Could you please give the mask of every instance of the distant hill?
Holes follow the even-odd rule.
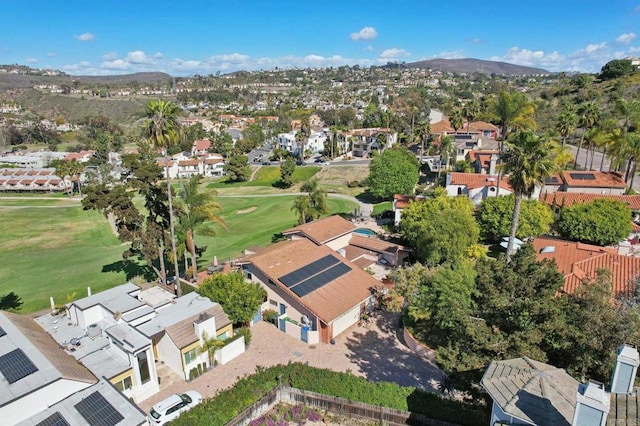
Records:
[[[160,83],[166,83],[173,78],[168,74],[160,72],[142,72],[133,74],[106,76],[81,76],[59,75],[52,76],[42,75],[22,74],[0,73],[0,91],[6,90],[32,88],[37,85],[53,84],[58,85],[67,85],[72,86],[73,82],[78,81],[85,84],[109,84],[122,85],[134,82],[141,84]]]
[[[502,62],[474,59],[469,58],[465,59],[443,59],[438,58],[434,59],[402,64],[401,66],[407,68],[417,68],[437,70],[445,72],[468,73],[476,73],[506,75],[521,75],[552,74],[549,71],[539,68],[523,66]]]

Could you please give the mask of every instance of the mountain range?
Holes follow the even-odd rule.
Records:
[[[428,60],[400,64],[400,67],[409,68],[413,68],[430,69],[436,71],[462,73],[476,73],[506,75],[536,75],[553,74],[545,69],[518,65],[502,62],[475,59],[471,58],[459,59],[445,59],[437,58]]]

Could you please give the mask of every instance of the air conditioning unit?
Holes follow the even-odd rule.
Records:
[[[102,331],[101,327],[97,324],[92,324],[87,327],[87,336],[92,339],[94,339],[102,335]]]

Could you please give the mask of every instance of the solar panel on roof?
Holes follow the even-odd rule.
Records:
[[[7,334],[3,328],[1,326],[0,328],[0,337],[5,336]]]
[[[4,355],[0,356],[0,371],[7,381],[10,384],[14,383],[23,378],[38,371],[38,369],[22,350],[18,348]]]
[[[293,287],[291,289],[298,297],[302,297],[322,287],[332,281],[352,270],[349,266],[343,263],[340,263],[336,265],[314,276],[313,276]]]
[[[580,173],[570,173],[570,177],[573,179],[580,180],[594,180],[596,179],[594,174],[590,173],[584,173],[586,174]]]
[[[66,420],[59,412],[55,412],[50,416],[45,419],[41,422],[36,425],[37,426],[70,426],[70,425]]]
[[[91,426],[114,426],[124,419],[123,415],[119,412],[97,391],[95,391],[73,406]]]
[[[340,263],[339,259],[332,255],[328,255],[310,264],[298,269],[277,279],[287,287],[291,287],[312,276],[336,264]]]

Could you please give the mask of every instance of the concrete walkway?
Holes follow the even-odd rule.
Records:
[[[326,368],[336,371],[350,371],[355,375],[364,377],[371,381],[384,381],[395,382],[405,386],[414,386],[429,390],[435,390],[442,373],[437,367],[426,359],[412,352],[402,343],[402,331],[398,324],[398,315],[385,313],[376,316],[368,328],[356,325],[340,335],[334,345],[326,344],[308,345],[279,331],[274,325],[262,321],[252,328],[252,341],[246,352],[227,364],[218,366],[189,383],[179,381],[165,387],[157,394],[138,405],[146,412],[157,402],[176,392],[183,392],[187,390],[196,390],[206,397],[214,396],[221,390],[231,387],[241,377],[253,374],[258,366],[267,367],[290,362],[302,362],[318,368]]]

